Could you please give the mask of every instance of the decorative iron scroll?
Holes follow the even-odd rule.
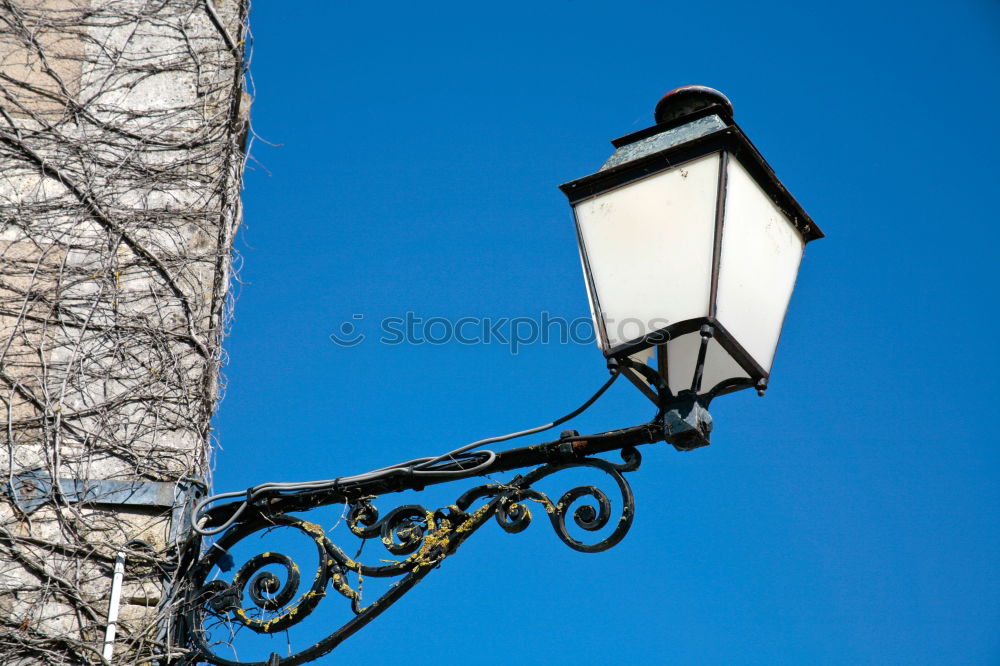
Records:
[[[623,474],[638,469],[642,457],[631,445],[621,449],[623,464],[587,457],[575,461],[545,464],[505,484],[487,484],[470,489],[449,506],[434,511],[415,504],[400,506],[381,517],[370,497],[348,503],[346,517],[350,533],[362,540],[377,539],[390,554],[406,558],[373,567],[357,561],[332,542],[319,526],[285,513],[255,516],[234,524],[212,545],[187,576],[193,586],[185,617],[197,660],[224,666],[258,666],[303,664],[321,657],[383,612],[460,546],[473,533],[493,517],[505,532],[520,533],[532,522],[531,502],[543,508],[556,534],[568,547],[581,552],[602,552],[619,543],[630,529],[634,515],[634,495]],[[283,658],[274,652],[266,662],[231,660],[217,654],[221,649],[230,650],[230,640],[238,628],[246,628],[258,634],[272,634],[289,629],[308,617],[331,590],[349,603],[354,616],[335,631],[312,646]],[[229,550],[252,535],[275,529],[298,530],[316,545],[316,561],[304,568],[283,553],[265,552],[253,556],[240,566],[231,582],[206,580],[213,570],[229,557]],[[578,486],[566,492],[555,502],[532,485],[558,472],[581,467],[603,471],[616,482],[621,498],[621,514],[614,518],[610,496],[595,486]],[[364,605],[359,584],[351,585],[350,573],[361,579],[366,577],[399,579],[375,601]],[[595,532],[616,523],[610,534],[592,544],[573,538],[566,525],[571,510],[574,523],[584,531]],[[303,572],[314,568],[312,584],[302,584]],[[264,567],[284,568],[284,580]]]

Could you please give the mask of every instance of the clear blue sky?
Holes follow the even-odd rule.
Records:
[[[255,141],[244,196],[247,223],[239,239],[243,283],[229,340],[228,390],[217,416],[216,490],[235,490],[266,481],[326,478],[359,472],[547,421],[574,408],[607,377],[596,345],[530,344],[514,355],[505,344],[379,345],[377,321],[385,316],[588,316],[569,207],[556,185],[592,172],[612,150],[608,140],[650,125],[654,103],[670,88],[695,83],[719,88],[733,100],[737,120],[828,237],[808,247],[766,398],[747,392],[715,401],[712,446],[681,455],[667,446],[646,447],[642,469],[630,476],[639,506],[634,529],[621,545],[599,556],[576,553],[561,545],[543,519],[518,536],[489,524],[404,599],[321,663],[381,664],[999,664],[1000,660],[1000,454],[994,393],[998,375],[996,245],[1000,5],[990,0],[813,3],[779,2],[291,3],[257,0],[252,13]],[[572,427],[588,433],[641,423],[654,415],[646,400],[623,381]],[[348,321],[370,336],[354,348],[337,347],[329,338]],[[449,502],[472,484],[457,483],[427,502]],[[340,599],[330,599],[320,621],[342,619]]]

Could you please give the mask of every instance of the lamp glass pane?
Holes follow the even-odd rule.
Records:
[[[668,385],[673,393],[692,388],[692,382],[701,340],[700,332],[693,332],[670,340],[666,345]],[[716,339],[709,339],[700,392],[705,393],[721,381],[734,378],[749,378],[748,374],[726,351]]]
[[[727,191],[722,239],[716,315],[718,320],[766,372],[770,371],[775,350],[804,249],[802,236],[736,159],[729,161]]]
[[[708,315],[715,216],[720,156],[714,153],[577,203],[574,207],[583,250],[589,267],[595,319],[603,326],[607,338],[605,351],[677,322]]]

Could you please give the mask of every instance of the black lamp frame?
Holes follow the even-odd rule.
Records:
[[[624,343],[610,346],[604,325],[599,298],[588,259],[587,249],[577,221],[577,235],[591,302],[595,311],[597,332],[601,337],[605,356],[621,361],[629,356],[654,346],[662,347],[668,340],[699,331],[703,333],[699,370],[703,367],[706,340],[704,332],[708,331],[745,371],[751,378],[726,380],[709,389],[710,397],[754,386],[763,391],[769,379],[769,371],[761,367],[716,317],[721,248],[725,212],[729,159],[737,159],[768,196],[793,224],[806,243],[825,235],[784,186],[756,148],[733,120],[727,107],[718,104],[708,106],[696,112],[623,137],[612,142],[618,148],[705,117],[716,115],[725,124],[724,128],[673,147],[625,162],[560,186],[572,206],[636,181],[715,153],[720,154],[711,280],[708,315],[676,322]],[[669,370],[661,359],[657,369],[665,379]],[[635,373],[628,373],[627,377],[635,383]],[[692,385],[692,389],[699,394],[701,389]],[[658,351],[661,358],[665,355],[662,348]]]

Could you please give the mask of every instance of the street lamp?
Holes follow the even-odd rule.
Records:
[[[617,149],[597,172],[562,186],[575,214],[580,251],[598,343],[607,358],[622,365],[626,376],[666,411],[674,427],[667,439],[679,449],[688,449],[707,444],[711,423],[706,407],[714,396],[746,388],[766,389],[778,340],[806,242],[824,236],[733,120],[733,106],[721,92],[702,86],[686,86],[669,92],[655,108],[655,125],[611,142]],[[655,350],[656,370],[645,364]]]
[[[598,172],[562,186],[574,210],[580,250],[599,345],[612,375],[580,408],[543,426],[475,442],[436,456],[419,458],[363,474],[301,483],[268,483],[203,499],[193,509],[194,534],[216,538],[207,550],[194,537],[181,561],[186,600],[178,624],[190,659],[225,666],[290,666],[321,658],[396,602],[491,518],[510,534],[523,531],[532,520],[531,505],[540,506],[561,542],[580,552],[599,552],[618,544],[631,527],[635,511],[634,497],[625,475],[640,468],[638,446],[667,440],[680,451],[707,445],[711,428],[708,404],[718,395],[754,386],[763,395],[805,243],[823,236],[732,119],[733,107],[719,91],[694,85],[669,92],[655,108],[656,125],[613,142],[617,149]],[[565,430],[558,440],[495,452],[487,446],[552,429],[582,413],[623,375],[657,405],[656,416],[648,423],[592,435]],[[327,595],[349,603],[353,617],[311,646],[271,654],[265,662],[246,656],[231,643],[242,630],[264,635],[288,631],[308,616]],[[344,521],[352,537],[380,544],[391,556],[367,564],[347,554],[319,526],[290,514],[342,503]],[[480,476],[490,480],[461,494],[451,505],[433,510],[409,503],[381,515],[372,502],[389,494]],[[272,548],[234,564],[234,547],[281,529],[314,543],[315,572]],[[576,486],[554,501],[535,486],[540,481],[569,468],[590,468],[611,477],[621,498],[616,518],[608,494],[594,486]],[[362,579],[394,578],[393,586],[375,599],[363,599]],[[533,468],[501,484],[488,476],[525,468]],[[620,464],[596,456],[618,451]],[[567,528],[570,520],[586,534],[576,536]]]

